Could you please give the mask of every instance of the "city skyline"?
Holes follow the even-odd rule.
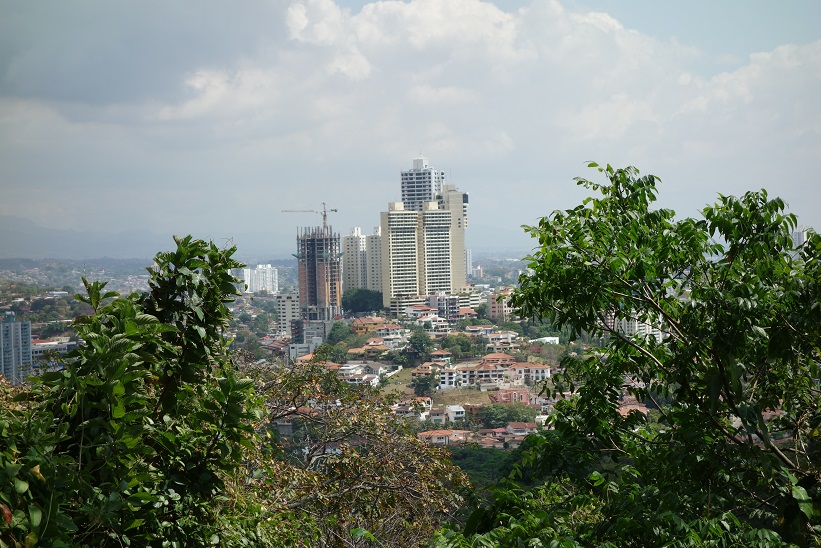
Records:
[[[785,200],[804,226],[821,227],[821,191],[815,167],[821,162],[821,28],[821,4],[807,0],[778,5],[762,2],[694,2],[679,6],[603,0],[467,0],[391,2],[280,0],[240,7],[219,3],[165,5],[154,2],[126,5],[0,2],[5,16],[0,23],[0,203],[0,257],[55,256],[54,250],[88,250],[84,257],[145,256],[172,245],[171,234],[191,234],[238,246],[241,254],[264,259],[289,256],[296,227],[316,224],[317,218],[282,215],[282,209],[317,209],[322,202],[340,211],[330,221],[344,233],[352,227],[375,227],[386,204],[397,199],[395,181],[411,157],[424,156],[454,185],[471,193],[471,229],[465,246],[476,251],[508,249],[520,256],[534,245],[518,227],[581,201],[574,177],[596,178],[586,161],[633,166],[662,178],[658,206],[674,208],[680,217],[695,215],[718,196],[763,188]],[[54,241],[46,252],[14,244],[28,232]]]

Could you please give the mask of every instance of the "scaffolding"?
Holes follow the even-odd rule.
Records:
[[[325,223],[322,227],[307,227],[299,229],[297,240],[297,252],[300,304],[303,320],[333,320],[341,316],[341,283],[342,265],[340,247],[340,235]]]

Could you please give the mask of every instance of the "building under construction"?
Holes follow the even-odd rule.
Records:
[[[298,253],[295,255],[298,261],[299,290],[300,306],[303,318],[307,320],[332,320],[341,315],[341,298],[342,294],[341,279],[341,268],[340,235],[333,232],[331,227],[326,224],[321,227],[301,228],[297,238]]]

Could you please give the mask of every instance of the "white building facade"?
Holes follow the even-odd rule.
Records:
[[[266,291],[272,294],[278,293],[278,270],[270,264],[261,264],[253,268],[244,268],[242,274],[246,288],[246,292],[251,293]]]
[[[0,325],[0,372],[10,383],[15,385],[23,382],[31,375],[32,365],[31,321],[17,321],[14,312],[6,312]]]
[[[341,245],[343,254],[342,261],[342,282],[343,292],[356,288],[377,291],[382,291],[381,236],[381,227],[376,227],[371,235],[363,235],[360,227],[353,227],[349,235],[341,237]]]
[[[406,209],[414,211],[421,211],[425,202],[435,201],[437,196],[441,193],[445,177],[444,172],[436,170],[428,164],[428,160],[423,157],[413,158],[413,169],[401,172],[401,200],[405,205]]]

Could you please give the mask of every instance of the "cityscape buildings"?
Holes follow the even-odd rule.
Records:
[[[28,378],[32,369],[32,350],[31,321],[17,321],[14,312],[8,310],[4,315],[2,324],[0,324],[0,373],[12,384],[19,384]]]

